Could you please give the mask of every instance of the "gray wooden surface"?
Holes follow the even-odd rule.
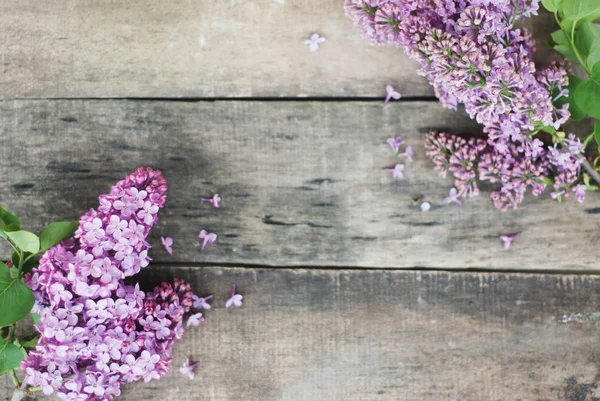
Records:
[[[591,193],[583,205],[572,198],[560,206],[547,196],[538,199],[530,195],[519,210],[502,213],[494,209],[486,189],[480,197],[467,200],[462,207],[442,204],[453,182],[437,176],[422,149],[424,133],[433,128],[476,133],[466,118],[431,102],[404,102],[385,106],[382,102],[195,102],[75,101],[5,101],[0,103],[0,131],[3,157],[0,162],[0,202],[23,217],[26,225],[36,230],[52,220],[74,218],[97,203],[97,197],[127,172],[145,164],[163,169],[170,185],[166,209],[160,214],[160,224],[152,233],[155,242],[161,236],[173,236],[175,243],[172,258],[159,248],[154,259],[158,262],[192,262],[297,266],[406,267],[592,271],[597,269],[599,229],[600,197]],[[394,165],[396,159],[385,140],[392,135],[402,135],[416,151],[416,161],[406,169],[406,181],[396,181],[383,169]],[[218,234],[217,244],[200,254],[197,235],[202,228]],[[218,210],[200,202],[200,197],[220,193],[224,205]],[[503,250],[499,234],[521,233],[510,249]],[[425,214],[411,200],[421,195],[433,208]]]
[[[0,0],[0,98],[89,97],[224,97],[384,96],[386,84],[392,83],[407,96],[431,96],[433,92],[425,80],[415,74],[415,65],[399,49],[371,47],[344,15],[343,0],[122,0],[105,1],[85,0],[70,1],[60,0]],[[318,52],[311,54],[303,42],[315,31],[327,39]],[[537,38],[545,38],[544,34],[553,23],[551,16],[544,14],[532,26]],[[550,54],[541,52],[541,57],[546,58]]]
[[[441,203],[452,183],[436,175],[422,150],[423,135],[431,128],[472,135],[481,131],[461,112],[446,111],[434,101],[380,102],[389,82],[407,98],[431,96],[433,92],[400,50],[370,47],[343,14],[342,0],[160,0],[66,1],[0,0],[0,203],[22,216],[24,225],[34,231],[53,220],[74,218],[97,203],[97,196],[136,167],[148,164],[163,170],[169,182],[168,202],[151,237],[153,264],[139,276],[146,288],[177,275],[190,280],[198,294],[216,293],[217,303],[203,326],[189,331],[175,349],[175,370],[162,380],[125,386],[121,400],[302,401],[539,401],[543,400],[596,401],[600,398],[600,355],[598,351],[600,316],[599,279],[597,273],[600,197],[591,193],[583,206],[570,199],[562,205],[529,196],[519,210],[502,213],[492,208],[488,188],[461,207]],[[416,152],[416,161],[406,169],[406,181],[395,181],[383,169],[397,162],[384,140],[393,135],[402,135]],[[538,41],[538,61],[546,62],[554,57],[543,42],[554,28],[551,16],[544,13],[527,23]],[[243,309],[226,310],[222,306],[235,282],[246,299]],[[190,381],[177,370],[187,356],[201,362],[195,381]],[[196,235],[202,228],[218,233],[217,243],[201,253]],[[314,31],[328,39],[313,55],[302,42]],[[223,207],[215,210],[199,200],[216,192],[223,197]],[[174,256],[167,255],[159,244],[160,235],[175,237]],[[13,387],[7,376],[0,377],[0,401],[8,400]],[[503,250],[498,235],[520,232],[511,249]],[[433,205],[430,212],[422,213],[411,199],[422,196]],[[143,100],[92,100],[101,97],[149,99]],[[209,101],[243,96],[243,101]],[[184,97],[202,101],[167,101]],[[260,101],[264,97],[283,98],[279,101]]]
[[[175,348],[174,367],[178,368],[187,357],[200,362],[196,379],[191,381],[175,369],[162,380],[125,386],[121,399],[125,401],[151,400],[340,401],[354,400],[409,401],[435,400],[486,401],[546,400],[591,401],[600,358],[597,349],[600,320],[600,279],[596,276],[573,276],[510,274],[479,274],[361,270],[336,270],[168,267],[154,265],[144,271],[142,280],[148,284],[176,275],[191,281],[201,294],[215,293],[215,301],[204,325],[187,331]],[[223,305],[234,282],[245,296],[245,306],[240,309],[225,309]]]

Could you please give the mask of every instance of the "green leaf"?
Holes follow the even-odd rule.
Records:
[[[577,57],[574,52],[572,48],[568,45],[558,44],[553,47],[557,52],[569,60],[569,61],[576,62],[578,61]]]
[[[598,146],[600,152],[600,121],[596,121],[594,125],[594,137]]]
[[[18,346],[14,344],[8,342],[1,338],[0,339],[0,375],[1,375],[11,370],[19,368],[21,361],[25,359],[27,355],[25,349]]]
[[[7,239],[7,232],[20,230],[20,221],[18,217],[12,213],[5,209],[0,206],[0,237]]]
[[[593,138],[594,140],[594,134],[592,131],[592,133],[586,136],[583,142],[583,145],[584,149],[586,148],[589,143],[590,143]],[[586,177],[588,177],[587,174],[584,173],[583,175],[584,179],[584,184],[585,182]]]
[[[78,221],[67,221],[65,222],[55,222],[51,223],[44,228],[41,234],[40,239],[40,253],[59,243],[64,239],[68,238],[73,236],[75,232],[78,227]]]
[[[570,41],[569,40],[562,29],[559,29],[551,34],[551,37],[553,41],[557,44],[570,45]]]
[[[545,8],[549,11],[554,13],[560,9],[564,0],[542,0],[542,3]]]
[[[600,63],[597,63],[592,72],[592,78],[578,84],[575,94],[575,101],[578,107],[585,112],[596,119],[600,119]]]
[[[575,36],[575,45],[580,55],[589,69],[591,70],[596,62],[600,59],[600,24],[596,24],[592,22],[586,22],[577,32]]]
[[[26,252],[23,254],[23,258],[25,261],[21,269],[22,272],[25,273],[31,272],[32,268],[36,265],[36,261],[34,257],[28,258],[33,254]],[[18,252],[14,252],[11,258],[11,260],[14,266],[19,266],[20,262],[20,256]]]
[[[573,75],[569,75],[569,84],[567,88],[569,92],[569,96],[566,98],[562,97],[558,99],[557,104],[559,108],[565,103],[569,103],[569,111],[571,115],[571,119],[580,120],[584,118],[586,114],[577,104],[575,100],[575,96],[576,90],[581,81],[577,76]]]
[[[28,340],[21,340],[21,346],[27,349],[31,349],[35,348],[39,340],[39,336],[37,336],[33,338]]]
[[[8,266],[0,261],[0,327],[7,326],[19,321],[29,314],[34,304],[34,297],[32,291],[19,279],[13,279],[10,274]]]
[[[23,251],[37,254],[40,248],[40,242],[38,237],[34,234],[30,232],[22,230],[17,231],[7,232],[8,237]]]
[[[31,313],[30,315],[32,319],[34,324],[39,324],[41,320],[41,317],[39,313]]]
[[[600,3],[596,0],[568,0],[564,2],[564,7],[561,9],[564,15],[564,19],[561,23],[566,29],[571,30],[574,24],[577,25],[600,18]]]
[[[540,129],[550,134],[553,134],[557,132],[555,128],[552,126],[544,126]]]

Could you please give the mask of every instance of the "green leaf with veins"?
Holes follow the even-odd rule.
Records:
[[[18,278],[12,278],[7,265],[0,261],[0,327],[7,326],[21,320],[29,314],[35,302],[32,291]]]
[[[14,344],[8,342],[4,339],[0,337],[0,375],[15,369],[19,368],[21,361],[25,359],[27,355],[25,349]]]
[[[20,230],[20,221],[18,217],[12,213],[0,206],[0,237],[7,239],[7,232]]]
[[[38,313],[30,313],[30,315],[34,324],[39,324],[41,320],[41,315]]]
[[[47,225],[43,230],[40,236],[40,253],[59,243],[64,239],[72,237],[78,227],[78,221],[67,221],[65,222],[54,222]]]
[[[587,67],[592,70],[595,63],[600,60],[600,25],[592,22],[586,22],[577,32],[575,36],[575,45],[579,53]]]
[[[37,336],[33,338],[28,340],[21,340],[21,346],[27,349],[31,349],[35,348],[39,340],[39,336]]]
[[[596,63],[592,72],[592,77],[589,79],[578,84],[575,93],[575,101],[578,107],[585,112],[596,119],[600,119],[600,63]]]
[[[40,241],[38,237],[34,234],[28,231],[22,230],[17,231],[7,232],[8,237],[23,251],[28,252],[34,254],[38,254],[40,247]]]
[[[24,261],[21,269],[22,273],[27,273],[32,271],[32,269],[36,264],[36,260],[31,253],[25,252],[23,255],[23,259]],[[20,264],[20,257],[19,253],[15,252],[14,252],[11,258],[13,265],[18,267]]]
[[[562,6],[564,0],[543,0],[541,1],[544,7],[549,11],[554,13],[555,12],[559,10]]]
[[[569,103],[569,111],[571,115],[571,119],[576,120],[580,120],[584,118],[586,114],[577,104],[575,100],[575,94],[577,87],[581,81],[577,76],[573,75],[569,75],[569,83],[567,87],[569,93],[568,97],[564,97],[559,98],[556,102],[556,107],[561,108],[564,104]]]
[[[554,46],[553,45],[553,49],[566,58],[570,61],[574,62],[578,62],[578,58],[573,50],[570,45],[558,44]]]
[[[597,0],[565,0],[562,9],[562,13],[564,18],[561,24],[564,27],[570,32],[575,24],[575,27],[588,21],[593,21],[598,18],[600,18],[600,2]]]

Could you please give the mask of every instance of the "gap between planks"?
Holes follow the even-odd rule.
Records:
[[[214,102],[221,101],[244,102],[383,102],[385,96],[355,96],[353,97],[234,97],[230,98],[226,97],[87,97],[39,98],[12,98],[2,99],[2,101],[116,101],[125,100],[129,101],[158,102]],[[397,100],[393,100],[394,103],[429,102],[439,102],[438,98],[431,96],[407,96]]]
[[[187,268],[198,269],[210,267],[227,268],[256,269],[264,269],[303,270],[308,269],[316,271],[384,271],[414,273],[427,273],[431,272],[435,273],[480,274],[494,273],[501,274],[534,274],[556,276],[572,275],[575,276],[593,276],[600,275],[600,271],[588,269],[564,269],[546,270],[542,269],[530,270],[514,269],[506,268],[508,269],[472,268],[452,267],[448,268],[428,267],[408,267],[366,266],[318,266],[314,265],[300,266],[285,266],[274,264],[256,264],[224,263],[202,262],[187,262],[183,261],[169,262],[161,261],[155,264],[151,262],[150,266],[166,266],[176,268]]]

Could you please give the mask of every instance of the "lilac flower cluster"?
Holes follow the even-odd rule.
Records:
[[[519,146],[509,142],[503,152],[499,152],[497,147],[482,139],[471,138],[467,140],[457,136],[445,133],[430,132],[426,137],[425,143],[426,153],[433,161],[436,169],[444,177],[449,171],[455,179],[454,184],[460,196],[473,196],[479,193],[478,182],[485,181],[500,185],[499,189],[490,193],[496,207],[501,210],[515,208],[523,201],[525,194],[529,188],[534,196],[540,196],[550,182],[548,177],[554,177],[553,187],[555,191],[551,194],[553,198],[567,197],[570,192],[575,192],[578,201],[583,202],[586,186],[582,184],[576,185],[580,168],[583,161],[583,145],[572,133],[565,141],[567,147],[561,148],[554,146],[545,148],[541,140],[534,138],[529,147]]]
[[[111,400],[120,394],[120,384],[143,379],[147,381],[160,378],[170,369],[172,344],[184,333],[183,319],[193,305],[194,296],[188,283],[175,279],[174,284],[163,283],[148,294],[140,291],[139,286],[125,285],[124,278],[132,276],[149,264],[147,235],[157,220],[157,212],[165,204],[166,182],[161,173],[150,168],[140,168],[112,187],[110,193],[99,197],[100,205],[97,210],[91,210],[82,216],[74,238],[57,245],[44,253],[37,268],[26,279],[36,298],[36,311],[41,315],[37,327],[41,334],[38,344],[22,364],[28,386],[39,386],[46,395],[54,393],[64,400]]]
[[[553,176],[555,190],[553,197],[566,196],[575,183],[582,162],[580,141],[572,138],[559,147],[543,149],[541,141],[533,138],[533,134],[544,127],[558,128],[570,118],[568,103],[560,107],[554,106],[557,100],[568,95],[568,76],[565,67],[556,63],[537,70],[532,60],[535,44],[526,30],[514,28],[514,22],[537,13],[539,0],[346,0],[346,13],[373,44],[404,47],[407,54],[422,64],[419,72],[427,78],[444,106],[455,109],[460,102],[471,117],[484,126],[484,131],[488,136],[487,142],[480,140],[466,141],[459,138],[439,138],[444,142],[448,140],[453,161],[448,160],[457,181],[457,188],[463,194],[474,195],[478,193],[476,182],[477,169],[482,171],[484,180],[501,182],[501,189],[493,195],[496,206],[503,210],[521,203],[526,187],[531,187],[534,194],[538,195],[546,185],[537,181],[542,177]],[[584,187],[580,185],[576,196],[581,200]],[[482,151],[486,154],[480,164],[475,162]],[[444,167],[433,160],[443,172],[450,166]],[[432,153],[432,157],[440,158],[445,155]]]
[[[537,13],[539,0],[348,0],[345,6],[347,15],[360,27],[363,35],[375,44],[402,46],[410,57],[420,62],[421,66],[420,74],[426,76],[443,104],[447,107],[455,109],[459,103],[463,103],[469,115],[483,125],[485,131],[495,140],[507,141],[512,140],[523,141],[522,131],[530,131],[537,127],[553,125],[557,128],[569,118],[568,105],[558,109],[553,105],[554,97],[566,96],[567,75],[565,69],[555,64],[537,71],[531,59],[535,44],[526,30],[512,28],[515,21]]]

